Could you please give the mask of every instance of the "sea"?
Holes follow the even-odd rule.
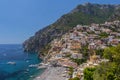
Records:
[[[28,53],[24,52],[24,50],[21,44],[0,44],[0,80],[32,80],[37,76],[43,73],[45,69],[39,69],[35,66],[31,66],[34,65],[36,65],[40,63],[41,63],[42,60],[38,58],[38,57],[37,53]]]

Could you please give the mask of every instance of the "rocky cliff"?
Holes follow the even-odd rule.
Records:
[[[25,51],[34,52],[39,52],[41,56],[42,56],[46,55],[49,48],[50,48],[49,44],[53,39],[61,37],[61,36],[70,30],[75,26],[78,24],[85,25],[87,25],[93,23],[103,23],[108,20],[116,19],[120,19],[120,13],[119,15],[120,9],[120,5],[106,5],[96,4],[86,3],[88,4],[79,5],[69,13],[62,16],[62,17],[52,24],[36,32],[35,35],[26,40],[23,44],[24,48]]]

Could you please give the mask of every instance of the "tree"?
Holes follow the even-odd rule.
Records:
[[[109,62],[111,63],[101,63],[100,66],[97,67],[93,75],[94,80],[115,80],[115,75],[117,67],[117,65],[116,64],[112,62],[113,63]]]
[[[100,66],[97,67],[93,75],[94,80],[120,80],[120,44],[114,47],[110,47],[105,49],[103,53],[103,57],[110,60],[109,62],[105,63],[101,63]]]
[[[100,55],[102,58],[103,54],[103,51],[105,50],[101,49],[97,49],[96,51],[95,49],[96,55]]]
[[[85,59],[77,59],[79,58],[75,59],[71,58],[72,61],[76,63],[78,64],[76,65],[79,65],[85,62],[87,60]]]
[[[116,62],[116,63],[120,64],[120,44],[115,47],[110,47],[105,49],[103,53],[103,57],[108,59],[112,62]]]
[[[95,69],[96,68],[86,68],[84,71],[84,80],[93,80],[93,76]]]

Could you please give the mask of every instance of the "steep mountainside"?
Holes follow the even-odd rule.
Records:
[[[79,5],[69,13],[64,15],[54,23],[42,29],[35,33],[35,35],[31,37],[23,43],[23,44],[25,51],[30,51],[30,52],[32,51],[41,53],[41,55],[45,55],[47,53],[47,49],[51,48],[49,47],[49,43],[54,39],[60,37],[71,29],[78,24],[87,25],[93,23],[102,23],[108,20],[115,19],[120,19],[120,17],[116,17],[119,16],[120,16],[119,11],[120,13],[120,5],[104,5],[96,4],[86,3],[88,4],[80,5]]]

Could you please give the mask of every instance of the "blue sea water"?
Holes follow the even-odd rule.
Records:
[[[37,69],[37,67],[32,68],[28,66],[32,64],[35,65],[33,64],[38,64],[42,61],[39,59],[38,60],[37,54],[31,53],[25,53],[23,50],[22,45],[20,45],[16,44],[18,45],[13,44],[15,45],[8,44],[10,45],[6,44],[0,44],[0,80],[33,80],[33,78],[40,74],[45,70],[43,69]],[[14,65],[10,64],[6,64],[9,62],[11,62],[9,61],[17,63]]]

